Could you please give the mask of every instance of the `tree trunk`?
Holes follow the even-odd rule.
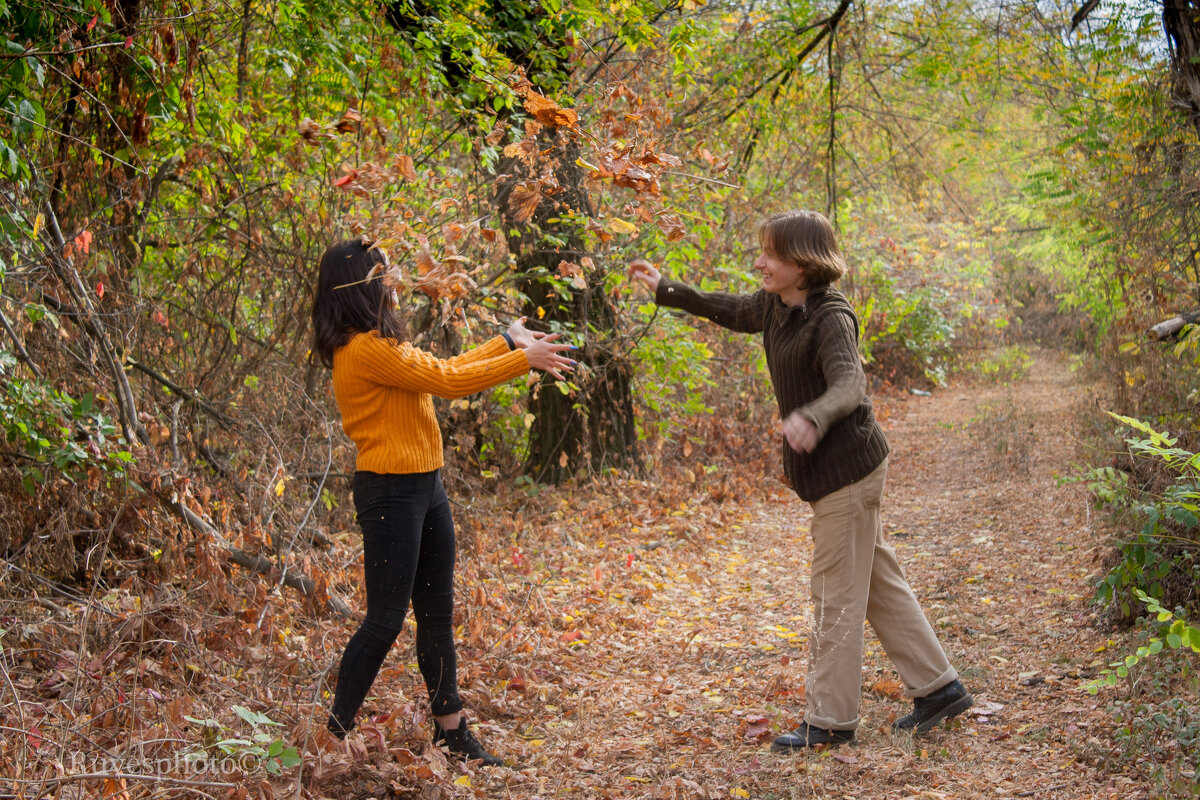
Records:
[[[1163,4],[1163,21],[1168,40],[1174,81],[1174,100],[1187,113],[1196,133],[1200,137],[1200,0],[1166,0]]]
[[[576,162],[580,154],[577,142],[555,142],[553,131],[540,136],[539,149],[558,153],[556,163],[532,169],[518,158],[503,162],[495,196],[501,213],[509,249],[515,255],[530,328],[564,332],[564,338],[579,346],[570,355],[580,363],[568,381],[570,389],[547,374],[531,389],[529,411],[534,417],[530,430],[527,472],[539,482],[562,483],[582,470],[592,472],[609,467],[631,466],[636,463],[636,433],[632,397],[632,368],[628,353],[619,345],[616,308],[604,288],[604,270],[583,268],[584,287],[574,286],[560,278],[561,262],[583,266],[587,256],[581,219],[592,213],[583,170]],[[515,188],[537,186],[543,195],[529,219],[518,222],[512,197]]]

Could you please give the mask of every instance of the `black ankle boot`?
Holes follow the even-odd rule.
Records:
[[[957,679],[925,697],[914,698],[914,711],[895,721],[892,726],[893,731],[925,734],[943,720],[948,720],[970,708],[974,701],[961,682]]]
[[[802,722],[800,726],[792,731],[782,734],[773,741],[772,748],[773,752],[792,752],[823,745],[834,745],[846,743],[854,744],[855,734],[854,729],[844,730],[825,729],[811,726],[806,722]]]
[[[505,764],[502,759],[488,753],[470,730],[465,716],[462,716],[457,729],[444,729],[434,720],[434,745],[445,746],[451,756],[468,761],[481,761],[483,766],[499,766]]]

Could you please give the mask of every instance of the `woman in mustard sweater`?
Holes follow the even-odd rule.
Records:
[[[410,599],[417,623],[416,644],[418,664],[430,696],[436,742],[457,757],[496,765],[504,762],[486,751],[468,728],[457,689],[453,617],[454,530],[448,500],[440,479],[444,453],[431,395],[459,399],[539,368],[561,379],[574,363],[559,352],[572,346],[556,342],[558,335],[531,334],[518,320],[502,335],[462,355],[441,360],[408,344],[404,320],[395,312],[396,296],[371,270],[386,267],[386,255],[363,241],[353,240],[331,245],[322,258],[312,314],[314,356],[333,370],[333,386],[344,429],[358,449],[353,489],[357,520],[362,528],[367,609],[364,620],[343,653],[328,728],[337,738],[345,737],[390,648],[400,632]]]

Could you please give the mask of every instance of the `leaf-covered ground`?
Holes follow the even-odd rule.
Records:
[[[1123,754],[1113,740],[1108,695],[1091,696],[1078,688],[1120,647],[1093,615],[1090,581],[1102,568],[1106,535],[1078,485],[1059,485],[1077,457],[1072,428],[1094,402],[1062,357],[1042,352],[1028,376],[1012,384],[959,384],[928,396],[891,396],[878,403],[893,450],[884,526],[934,626],[978,703],[958,721],[918,740],[889,733],[889,723],[907,708],[894,672],[869,630],[863,677],[863,721],[857,744],[800,756],[771,754],[769,740],[801,719],[808,630],[808,509],[773,478],[777,456],[767,438],[745,445],[765,453],[741,466],[707,470],[701,462],[642,480],[619,478],[528,495],[460,497],[460,670],[465,700],[482,739],[513,766],[485,771],[448,762],[429,743],[424,694],[411,652],[411,622],[368,700],[359,730],[343,745],[321,734],[329,678],[353,625],[310,613],[288,596],[269,596],[267,581],[235,573],[229,585],[243,597],[241,614],[205,612],[207,582],[220,582],[218,567],[199,557],[188,586],[156,593],[152,604],[128,588],[76,607],[49,600],[8,620],[24,637],[5,651],[9,688],[25,700],[18,710],[5,694],[1,765],[22,781],[13,787],[72,797],[200,796],[606,798],[977,798],[982,797],[1123,798],[1152,797],[1151,763]],[[302,750],[303,764],[274,778],[253,767],[225,775],[158,766],[161,779],[78,780],[80,768],[116,776],[96,758],[120,755],[128,773],[152,774],[151,759],[203,746],[204,728],[186,718],[217,718],[230,736],[250,733],[232,706],[243,705],[284,724],[279,735]],[[329,555],[351,587],[356,572],[358,537],[340,534]],[[108,617],[114,620],[104,631],[71,638]],[[92,759],[70,766],[70,755],[82,752]]]

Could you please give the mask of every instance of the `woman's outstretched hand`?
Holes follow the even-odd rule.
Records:
[[[656,293],[659,284],[661,280],[661,272],[649,262],[642,258],[638,258],[629,263],[628,274],[630,279],[641,283],[652,293]]]
[[[563,372],[571,372],[576,362],[559,354],[565,350],[572,349],[573,345],[557,342],[561,334],[539,335],[526,331],[532,339],[530,343],[522,347],[532,368],[544,371],[560,380],[565,380]]]
[[[506,332],[513,342],[514,347],[524,349],[534,342],[546,336],[545,332],[531,331],[523,326],[528,317],[522,316],[511,324]]]
[[[798,411],[793,411],[782,423],[783,432],[791,448],[798,452],[806,452],[811,453],[816,447],[819,441],[817,425]]]

